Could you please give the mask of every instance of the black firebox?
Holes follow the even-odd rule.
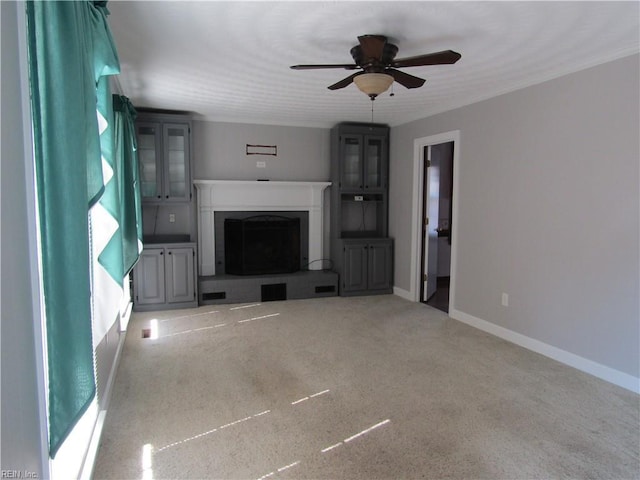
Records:
[[[227,218],[224,222],[225,256],[225,269],[227,274],[244,275],[253,275],[297,272],[300,268],[300,219],[283,217],[274,215],[259,215],[242,219]]]

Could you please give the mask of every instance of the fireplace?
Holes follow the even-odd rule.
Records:
[[[216,270],[218,274],[242,274],[229,271],[227,260],[227,249],[229,244],[233,249],[238,243],[227,241],[227,226],[239,222],[228,222],[228,220],[247,220],[252,219],[252,225],[260,230],[268,229],[268,226],[254,223],[268,219],[274,220],[278,218],[282,221],[291,220],[298,223],[297,246],[293,246],[288,249],[298,251],[298,262],[295,269],[287,268],[288,272],[307,268],[309,261],[308,239],[309,235],[309,216],[307,212],[299,211],[254,211],[218,211],[214,213],[214,229],[218,233],[214,240],[214,247],[216,262]],[[256,241],[248,240],[254,244],[249,249],[264,248],[260,245],[255,245]],[[247,232],[250,236],[258,232],[252,229]]]
[[[224,224],[225,270],[227,274],[242,275],[257,275],[287,273],[292,273],[300,270],[300,219],[276,215],[258,215],[245,218],[226,218]]]
[[[247,181],[221,180],[193,180],[197,190],[198,212],[198,270],[200,276],[210,276],[223,273],[224,257],[221,253],[219,244],[225,245],[219,239],[224,236],[216,221],[220,213],[233,212],[268,212],[281,214],[286,211],[293,211],[305,215],[306,219],[301,219],[301,264],[307,265],[308,270],[321,270],[324,264],[321,260],[324,256],[323,242],[325,234],[323,226],[323,192],[326,187],[331,186],[329,182]]]

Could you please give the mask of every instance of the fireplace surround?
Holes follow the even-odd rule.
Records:
[[[253,181],[222,180],[194,180],[197,193],[198,217],[198,271],[200,276],[210,276],[223,273],[219,267],[221,259],[216,259],[216,235],[223,233],[216,231],[215,212],[280,212],[295,211],[308,212],[308,232],[307,255],[310,270],[322,270],[323,262],[317,261],[323,258],[324,223],[323,192],[332,183],[328,182]]]

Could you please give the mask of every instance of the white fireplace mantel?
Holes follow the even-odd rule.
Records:
[[[323,258],[323,190],[332,184],[328,182],[259,181],[209,180],[193,180],[197,193],[198,217],[198,231],[199,275],[204,276],[215,275],[215,240],[214,215],[216,211],[307,211],[309,220],[309,262]],[[310,264],[310,269],[321,269],[322,261]]]

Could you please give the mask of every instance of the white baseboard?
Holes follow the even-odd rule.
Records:
[[[98,412],[97,420],[96,420],[90,442],[80,475],[78,476],[79,480],[91,480],[93,472],[93,469],[97,455],[100,442],[101,433],[103,428],[106,415],[106,411],[103,410]]]
[[[563,350],[497,325],[454,309],[449,312],[449,316],[454,319],[540,354],[550,358],[611,383],[636,393],[640,394],[640,378],[633,376]]]
[[[133,303],[130,299],[128,302],[121,313],[120,324],[120,332],[125,332],[127,329],[129,320],[130,320],[131,315],[133,306]]]
[[[410,301],[414,301],[411,292],[408,291],[395,286],[393,288],[393,294]]]

